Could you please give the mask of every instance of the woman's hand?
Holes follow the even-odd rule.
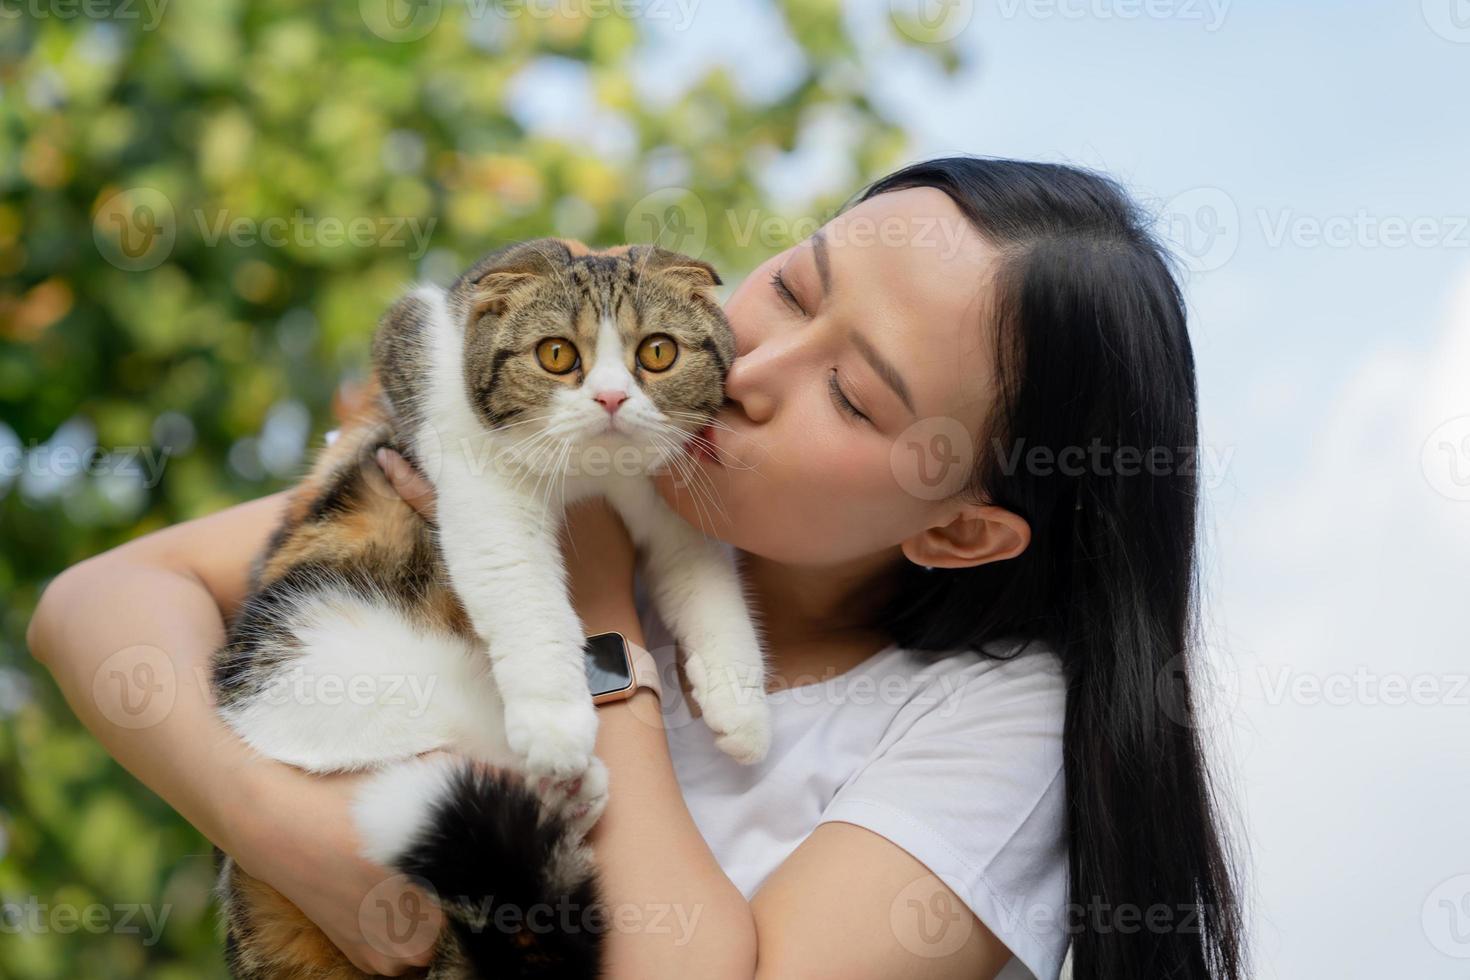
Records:
[[[231,835],[229,851],[245,872],[269,884],[297,906],[358,969],[373,975],[396,976],[429,963],[444,921],[440,909],[412,880],[361,857],[350,806],[363,777],[356,775],[311,775],[284,765],[264,762],[257,771],[244,775],[250,788]]]
[[[622,629],[631,616],[635,621],[633,592],[636,552],[632,541],[620,517],[602,497],[582,501],[570,508],[561,535],[562,551],[567,564],[569,588],[576,611],[588,630]],[[388,449],[380,449],[375,458],[395,491],[428,521],[436,518],[434,489],[400,454]]]

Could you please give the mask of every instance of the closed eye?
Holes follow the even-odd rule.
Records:
[[[795,312],[803,316],[807,315],[799,300],[786,282],[780,269],[773,271],[770,281],[774,289],[783,302]]]
[[[828,389],[835,406],[840,411],[852,417],[871,424],[871,420],[854,405],[847,397],[842,390],[838,380],[836,367],[830,370],[828,378]]]

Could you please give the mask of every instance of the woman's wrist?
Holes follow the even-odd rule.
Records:
[[[609,632],[620,632],[627,641],[642,646],[644,642],[644,634],[630,584],[625,588],[607,588],[594,597],[581,599],[575,607],[587,635]]]

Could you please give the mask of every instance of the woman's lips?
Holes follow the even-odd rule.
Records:
[[[715,439],[715,427],[711,424],[707,424],[695,434],[690,443],[690,450],[693,455],[716,465],[720,465]]]

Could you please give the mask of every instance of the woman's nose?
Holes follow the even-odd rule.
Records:
[[[734,359],[727,376],[725,388],[727,398],[739,404],[746,415],[754,422],[765,422],[772,416],[778,403],[781,378],[791,372],[782,368],[782,362],[790,360],[780,339],[769,338]]]
[[[743,412],[752,422],[761,423],[769,420],[773,413],[775,404],[774,399],[767,393],[753,386],[744,383],[747,373],[740,371],[740,361],[738,358],[730,370],[726,383],[726,395],[729,400],[738,404]]]

